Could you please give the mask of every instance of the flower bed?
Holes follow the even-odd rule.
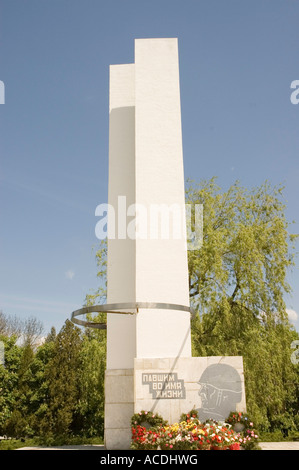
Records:
[[[227,422],[231,425],[235,432],[237,433],[239,442],[243,449],[248,450],[253,450],[258,448],[259,437],[257,432],[254,427],[254,423],[252,422],[247,414],[235,411],[230,413],[229,417],[227,418]]]
[[[230,424],[223,423],[219,423],[212,421],[201,423],[197,418],[197,414],[192,410],[191,414],[183,415],[180,422],[169,425],[158,415],[150,412],[142,411],[133,415],[131,422],[132,426],[132,440],[131,449],[159,450],[239,450],[240,446],[239,437]],[[147,423],[152,423],[151,427],[142,424]]]

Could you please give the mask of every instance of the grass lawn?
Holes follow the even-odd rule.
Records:
[[[94,444],[103,445],[103,439],[100,437],[89,438],[77,437],[65,439],[60,438],[56,440],[52,439],[46,441],[39,438],[17,439],[0,439],[0,450],[14,450],[23,447],[36,447],[41,446],[45,447],[67,445],[90,445]]]

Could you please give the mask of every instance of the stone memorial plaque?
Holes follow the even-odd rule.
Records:
[[[178,378],[177,373],[160,373],[154,372],[150,374],[146,373],[142,373],[142,384],[149,384],[149,389],[154,399],[176,399],[185,398],[186,394],[184,383],[184,380]]]
[[[149,411],[159,414],[170,423],[178,422],[182,413],[187,413],[193,409],[197,410],[199,419],[203,422],[208,419],[219,421],[225,421],[231,411],[239,411],[246,412],[245,390],[242,357],[238,356],[214,357],[173,358],[153,359],[135,359],[134,372],[135,403],[134,412]]]

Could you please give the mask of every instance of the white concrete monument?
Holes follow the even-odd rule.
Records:
[[[109,188],[108,203],[115,209],[115,219],[120,222],[125,218],[128,206],[132,210],[131,217],[127,217],[128,223],[116,228],[115,240],[108,239],[107,303],[128,302],[145,302],[168,303],[189,306],[187,251],[185,229],[174,239],[170,219],[168,236],[163,239],[157,218],[163,223],[161,209],[173,206],[181,208],[181,216],[185,203],[181,125],[177,39],[140,39],[135,41],[135,64],[110,66],[110,89]],[[185,311],[150,309],[140,309],[137,316],[119,315],[109,315],[107,330],[107,369],[133,369],[135,358],[175,357],[179,354],[184,357],[191,357],[190,324],[190,314]],[[119,229],[130,229],[131,223],[132,233],[120,233]],[[139,225],[134,236],[134,223],[137,218]],[[119,202],[120,195],[126,205]],[[122,354],[115,345],[121,346]]]
[[[110,66],[109,172],[108,211],[107,305],[97,309],[110,312],[107,317],[107,360],[105,382],[105,444],[107,449],[126,449],[130,447],[131,435],[130,419],[134,412],[145,410],[157,412],[170,422],[176,422],[181,414],[197,407],[202,418],[225,419],[232,410],[245,410],[245,398],[242,357],[191,357],[191,346],[184,180],[180,100],[178,48],[177,39],[135,39],[135,64]],[[82,312],[98,310],[94,307],[73,312],[73,320],[81,325],[85,323],[75,318]]]
[[[126,208],[132,207],[131,220],[123,226],[128,229],[137,219],[139,226],[131,238],[129,233],[118,233],[123,227],[116,227],[116,239],[108,239],[107,304],[120,302],[136,303],[141,302],[183,305],[188,311],[153,308],[140,308],[137,315],[114,314],[107,317],[107,362],[106,385],[106,446],[115,441],[119,447],[121,441],[130,439],[129,418],[134,412],[134,389],[133,382],[134,360],[146,358],[191,357],[190,321],[188,279],[187,249],[184,219],[181,228],[181,233],[174,237],[172,220],[168,221],[168,236],[162,239],[163,210],[173,206],[181,208],[179,215],[183,214],[185,200],[182,146],[180,100],[178,54],[177,39],[137,39],[135,43],[135,64],[110,66],[110,124],[109,147],[109,188],[108,203],[115,208],[115,219],[120,222],[126,215]],[[126,196],[126,207],[118,201],[119,196]],[[115,391],[116,403],[112,400],[111,391]],[[116,424],[122,416],[121,428]],[[120,403],[120,394],[126,402]]]

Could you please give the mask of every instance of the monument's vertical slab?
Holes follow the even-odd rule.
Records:
[[[109,122],[109,151],[108,224],[107,289],[107,303],[135,302],[136,281],[135,268],[135,240],[127,237],[126,228],[126,211],[127,205],[135,204],[135,75],[134,64],[110,65]],[[107,322],[107,350],[105,384],[105,444],[108,449],[127,449],[130,444],[130,418],[134,411],[134,392],[133,359],[136,355],[136,316],[118,314],[108,315]]]
[[[109,188],[108,203],[114,209],[108,222],[113,237],[108,235],[107,302],[148,302],[189,305],[187,250],[186,235],[184,181],[180,104],[178,50],[177,39],[137,39],[135,43],[135,64],[110,66]],[[134,357],[191,357],[190,316],[188,312],[175,310],[141,309],[137,317],[124,315],[109,315],[107,325],[107,369],[134,368]],[[125,220],[130,221],[127,212],[136,218],[137,224],[134,234],[126,232]]]
[[[165,39],[135,39],[135,103],[136,115],[135,128],[136,202],[146,210],[148,223],[143,237],[136,237],[136,301],[169,303],[189,306],[187,251],[185,215],[185,200],[180,101],[178,49],[177,38]],[[154,310],[140,310],[136,320],[136,358],[191,356],[190,317],[189,312],[156,309]]]
[[[110,211],[108,208],[108,229],[107,284],[107,303],[135,302],[136,295],[135,240],[128,237],[126,231],[126,207],[135,203],[135,64],[110,65],[109,121],[109,171],[108,200]],[[136,318],[130,315],[114,314],[107,317],[107,370],[133,368],[133,360],[136,355]]]

